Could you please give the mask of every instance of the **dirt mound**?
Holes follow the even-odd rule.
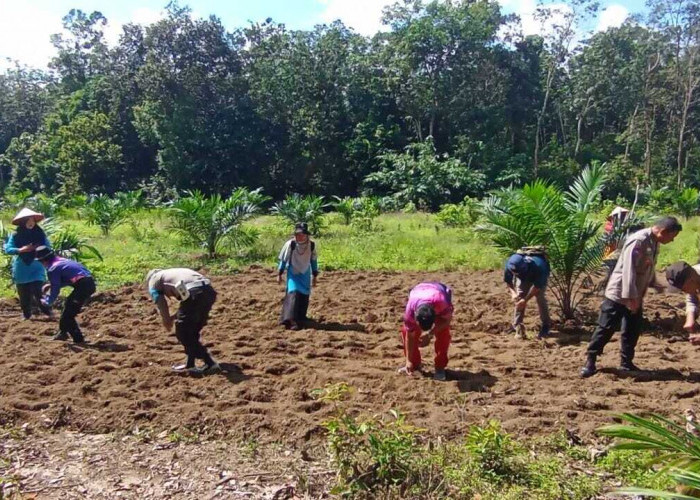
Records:
[[[511,431],[522,434],[545,433],[560,425],[587,433],[610,420],[611,412],[647,410],[677,415],[700,395],[700,373],[694,371],[700,362],[700,352],[685,342],[676,342],[671,330],[679,328],[684,297],[651,295],[646,306],[649,323],[639,345],[636,363],[651,371],[632,377],[604,368],[617,366],[618,344],[613,340],[600,362],[603,372],[583,382],[577,376],[593,326],[560,325],[551,341],[519,341],[504,333],[512,313],[499,272],[473,273],[445,273],[331,272],[323,274],[312,299],[310,313],[318,321],[309,329],[291,333],[277,326],[282,294],[272,272],[253,267],[244,273],[213,279],[219,296],[203,339],[228,373],[198,378],[170,374],[169,366],[184,359],[181,346],[159,324],[156,309],[138,286],[102,294],[82,313],[81,322],[90,344],[86,348],[49,340],[57,325],[47,321],[20,322],[17,301],[0,302],[0,339],[3,356],[0,360],[4,383],[0,389],[0,421],[95,432],[151,428],[165,430],[185,426],[201,432],[286,441],[307,440],[318,436],[320,422],[333,413],[333,407],[313,400],[309,391],[341,380],[356,388],[349,403],[358,410],[376,414],[395,407],[409,416],[410,421],[447,438],[464,432],[468,425],[496,417]],[[455,314],[448,383],[437,383],[430,378],[410,379],[393,373],[403,361],[398,332],[408,289],[420,281],[440,279],[454,289]],[[589,322],[594,320],[600,299],[596,297],[583,304]],[[537,312],[530,307],[527,324],[534,330]],[[429,368],[433,354],[431,346],[423,351]]]

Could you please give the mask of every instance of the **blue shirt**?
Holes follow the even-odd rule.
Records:
[[[547,261],[543,257],[537,256],[526,256],[525,260],[527,264],[527,270],[524,274],[516,276],[522,281],[532,283],[536,288],[541,289],[546,287],[550,273],[550,267]],[[515,275],[506,267],[504,275],[504,282],[512,286],[514,281]]]
[[[75,261],[59,257],[55,257],[48,269],[48,275],[51,286],[51,291],[47,301],[48,305],[52,304],[58,296],[61,288],[67,286],[72,286],[78,281],[83,278],[92,276],[90,272],[81,264]]]
[[[43,283],[46,279],[46,272],[44,266],[39,262],[34,260],[27,265],[19,256],[19,249],[16,245],[15,240],[15,234],[12,234],[5,243],[4,248],[5,253],[14,256],[12,263],[12,275],[13,281],[17,284],[24,284],[38,281]],[[50,244],[47,238],[43,244],[50,248]]]

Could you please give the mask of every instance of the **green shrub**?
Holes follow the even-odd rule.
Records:
[[[391,411],[391,419],[387,421],[374,418],[359,420],[341,411],[339,415],[323,423],[328,433],[328,447],[333,461],[338,471],[338,486],[331,491],[335,494],[353,495],[359,492],[371,491],[374,495],[381,491],[388,492],[397,486],[401,492],[411,488],[417,481],[417,457],[415,449],[420,431],[406,423],[404,417],[395,411]]]
[[[354,200],[354,210],[352,218],[352,226],[359,231],[370,232],[374,227],[374,221],[380,214],[379,202],[377,198],[371,197],[362,197]]]
[[[695,188],[687,187],[674,196],[674,206],[676,213],[680,215],[686,220],[692,216],[696,215],[698,212],[700,201],[700,191]]]
[[[455,227],[464,228],[472,226],[477,220],[480,213],[479,202],[471,198],[467,197],[464,201],[458,204],[446,204],[441,206],[439,211],[436,216],[439,221],[446,227]]]
[[[495,481],[502,481],[507,478],[512,481],[522,475],[524,471],[515,457],[523,451],[508,433],[503,432],[498,422],[492,420],[484,427],[472,426],[466,439],[466,447],[476,463],[484,474],[490,476]]]
[[[249,220],[261,210],[260,203],[262,199],[259,190],[251,191],[245,188],[237,188],[228,199],[224,199],[219,194],[207,197],[199,191],[194,191],[174,202],[170,211],[172,220],[171,227],[182,239],[185,243],[197,246],[205,249],[209,258],[213,258],[223,247],[234,248],[240,248],[249,247],[254,244],[258,237],[257,229],[250,227],[244,227],[243,223]]]

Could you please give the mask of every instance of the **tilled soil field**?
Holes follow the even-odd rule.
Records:
[[[600,361],[601,373],[585,381],[578,378],[601,298],[593,297],[584,302],[584,326],[556,325],[553,339],[535,341],[537,314],[533,303],[528,310],[529,340],[517,340],[506,332],[512,308],[499,272],[449,273],[330,272],[322,274],[311,301],[310,313],[317,321],[304,331],[290,332],[277,325],[283,292],[271,271],[253,267],[245,272],[212,280],[219,294],[211,319],[203,334],[205,343],[227,372],[202,378],[172,374],[169,367],[185,357],[175,337],[165,332],[146,292],[137,286],[99,294],[79,317],[89,343],[84,347],[50,340],[57,323],[43,320],[21,321],[17,301],[0,302],[0,327],[2,386],[0,390],[0,423],[95,433],[148,429],[160,432],[184,427],[200,433],[288,443],[318,439],[321,423],[335,411],[333,405],[313,400],[311,390],[342,381],[355,388],[346,404],[355,410],[374,415],[395,408],[407,415],[410,422],[446,439],[463,434],[469,425],[495,418],[516,435],[544,434],[562,426],[589,435],[597,426],[610,422],[612,413],[652,411],[675,416],[697,401],[700,390],[700,351],[682,340],[683,296],[650,293],[646,306],[647,324],[634,362],[649,371],[630,376],[616,371],[619,353],[617,335]],[[455,304],[448,381],[440,384],[429,376],[410,378],[394,373],[403,361],[398,331],[409,288],[423,280],[440,280],[453,287]],[[432,345],[422,350],[427,371],[432,368]]]

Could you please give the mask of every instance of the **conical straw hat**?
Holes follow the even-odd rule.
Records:
[[[25,207],[12,219],[12,224],[19,225],[22,220],[30,217],[34,218],[36,222],[40,222],[45,218],[43,214],[34,211]]]

